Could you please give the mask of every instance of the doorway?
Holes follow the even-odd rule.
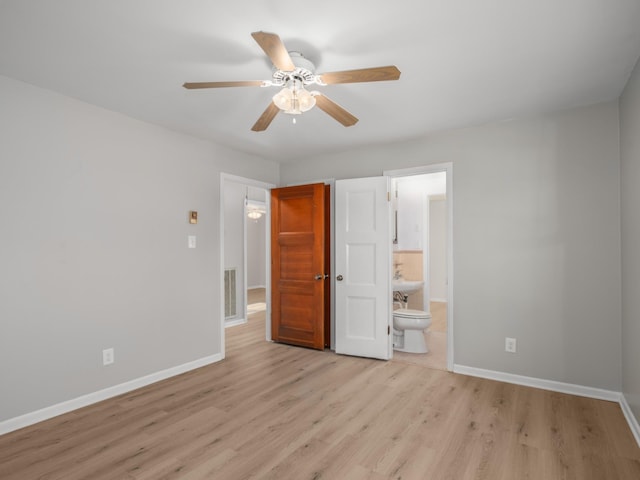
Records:
[[[254,187],[247,187],[247,193],[245,201],[244,218],[245,222],[244,239],[245,248],[246,310],[247,321],[255,314],[266,311],[266,288],[267,280],[266,269],[269,253],[266,247],[267,226],[266,207],[268,193],[265,189]]]
[[[246,323],[254,313],[251,309],[256,307],[255,303],[261,303],[261,310],[268,320],[270,316],[270,264],[269,260],[270,238],[270,211],[267,199],[269,192],[275,185],[229,174],[222,173],[220,187],[220,254],[221,276],[220,281],[221,355],[225,358],[225,328]],[[267,320],[265,339],[270,340],[270,328]],[[265,298],[262,302],[257,302],[256,298]]]
[[[330,290],[331,251],[330,232],[330,186],[323,183],[315,183],[271,189],[271,314],[271,331],[273,341],[322,350],[330,346],[331,331]]]
[[[453,316],[452,205],[452,163],[390,171],[383,173],[391,178],[394,227],[393,242],[393,263],[394,279],[423,282],[422,288],[415,290],[407,297],[405,305],[411,309],[429,311],[431,315],[431,325],[425,332],[426,342],[430,350],[429,354],[419,354],[396,352],[395,359],[407,363],[413,363],[451,371],[453,367]]]
[[[384,182],[397,177],[405,177],[440,172],[446,172],[446,188],[447,194],[445,198],[447,223],[446,254],[446,267],[447,271],[446,286],[447,307],[446,311],[447,353],[446,369],[452,372],[453,368],[453,272],[452,249],[453,241],[452,234],[453,216],[452,211],[453,193],[451,188],[452,184],[452,164],[439,164],[430,166],[384,172],[384,177],[378,177]],[[332,280],[328,282],[328,288],[331,292],[331,297],[328,303],[330,306],[329,310],[331,331],[331,346],[338,345],[333,340],[335,336],[337,318],[340,314],[344,320],[344,310],[353,313],[357,313],[361,310],[355,307],[350,310],[341,309],[341,314],[336,311],[334,317],[334,308],[337,310],[334,300],[339,295],[333,295],[336,290],[336,280],[341,280],[343,271],[336,271],[348,265],[338,265],[333,252],[333,248],[330,248],[330,254],[326,257],[331,259],[327,264],[326,271],[333,270]],[[221,262],[224,266],[225,238],[224,207],[225,182],[237,183],[269,190],[276,186],[271,185],[249,179],[221,174],[221,223],[220,228]],[[266,317],[266,340],[271,340],[271,286],[273,282],[271,278],[271,262],[267,261],[265,267],[267,272],[266,281],[266,300],[267,306]],[[393,273],[391,269],[392,259],[392,246],[388,235],[385,245],[380,245],[378,249],[388,251],[387,255],[377,268],[383,267],[387,274],[384,279],[390,279]],[[353,191],[349,193],[354,201],[362,202],[367,198],[378,198],[377,194]],[[330,213],[328,225],[335,227],[338,222],[335,216],[336,208],[333,202],[329,202],[327,197]],[[327,238],[329,245],[337,247],[337,236],[333,234],[335,229],[331,227],[331,231]],[[364,321],[351,326],[359,328],[351,329],[355,332],[363,331],[368,324]],[[266,203],[266,214],[267,226],[271,224],[270,202]],[[222,345],[221,352],[224,359],[224,322],[221,322],[221,339]],[[382,217],[375,222],[380,225],[387,224],[392,225],[390,213],[387,221]],[[360,224],[367,215],[358,214],[351,216]],[[384,294],[384,298],[388,298],[389,314],[391,310],[391,291],[388,291],[388,296]],[[267,242],[266,250],[271,253],[270,228]],[[391,211],[390,209],[374,207],[371,211]],[[340,282],[340,286],[347,286],[349,275],[343,275],[347,281]],[[390,329],[391,315],[387,315],[385,319]],[[389,190],[385,188],[384,197],[386,203]],[[360,356],[372,356],[376,358],[384,358],[374,355],[364,354]],[[222,318],[224,318],[224,305],[221,304]],[[224,287],[221,287],[222,293],[221,297],[224,298]],[[348,352],[337,352],[358,355],[358,353]],[[358,207],[358,212],[368,211]],[[390,280],[385,280],[389,290]],[[224,269],[221,269],[221,277],[224,276]],[[385,326],[385,334],[389,335],[388,331]],[[221,284],[224,285],[224,279],[221,278]],[[368,335],[359,335],[364,339]],[[348,181],[341,180],[337,182],[343,183]],[[369,249],[375,251],[377,247]],[[359,179],[360,182],[367,179]],[[391,357],[392,351],[387,358]],[[385,307],[381,309],[386,311]]]

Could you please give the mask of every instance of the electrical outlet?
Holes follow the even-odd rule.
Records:
[[[114,348],[110,348],[108,349],[103,350],[103,364],[104,366],[109,365],[114,363]]]
[[[517,348],[516,339],[507,337],[505,339],[505,351],[511,353],[516,353]]]

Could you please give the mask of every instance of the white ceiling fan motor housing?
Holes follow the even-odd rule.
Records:
[[[284,86],[291,80],[297,80],[306,85],[318,83],[315,73],[315,65],[302,54],[302,53],[293,51],[289,52],[292,62],[295,65],[296,69],[292,71],[286,71],[275,69],[273,76],[273,84],[279,86]]]

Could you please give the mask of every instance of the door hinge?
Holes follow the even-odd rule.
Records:
[[[387,334],[390,335],[390,325],[388,325],[388,330]]]
[[[391,193],[389,191],[387,192],[388,202],[392,201],[391,200]]]

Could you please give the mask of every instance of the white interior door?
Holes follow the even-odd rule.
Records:
[[[335,353],[383,359],[390,359],[392,355],[390,271],[391,254],[390,204],[388,194],[388,177],[373,177],[336,181],[335,214],[335,302],[336,308],[335,331]]]

